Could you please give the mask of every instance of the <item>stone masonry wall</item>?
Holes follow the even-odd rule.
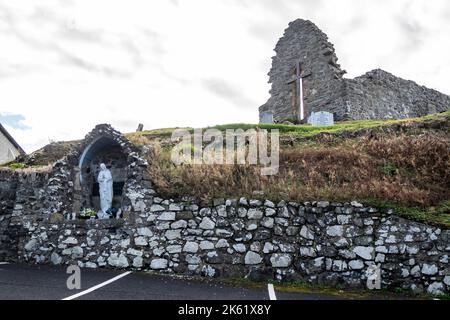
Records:
[[[9,256],[17,254],[18,239],[25,235],[21,223],[24,215],[40,216],[47,200],[43,187],[49,183],[49,173],[45,172],[35,172],[27,173],[25,172],[2,169],[0,172],[0,258],[4,259]]]
[[[290,23],[283,36],[278,42],[275,49],[276,56],[272,58],[272,67],[269,73],[269,81],[272,85],[270,92],[271,96],[267,103],[260,107],[260,118],[263,112],[273,112],[275,122],[294,118],[292,106],[292,87],[289,83],[292,79],[292,75],[297,61],[301,62],[304,80],[304,102],[307,112],[326,111],[333,113],[336,120],[395,119],[418,117],[439,112],[450,110],[450,97],[437,91],[419,85],[412,81],[405,80],[379,69],[371,71],[364,75],[353,79],[346,79],[342,77],[345,73],[339,66],[333,45],[329,42],[327,36],[316,26],[312,22],[299,19]]]
[[[395,119],[421,117],[430,114],[447,111],[450,107],[450,97],[428,88],[416,84],[415,82],[402,79],[382,70],[377,69],[354,79],[345,79],[346,87],[345,97],[347,109],[347,118],[356,120],[373,119]]]
[[[23,215],[22,225],[27,235],[19,239],[18,259],[32,263],[75,264],[88,268],[111,268],[145,270],[212,277],[249,275],[251,279],[299,280],[319,285],[365,288],[368,268],[375,264],[381,265],[382,288],[405,288],[415,292],[448,293],[450,288],[450,272],[448,257],[450,252],[449,231],[398,218],[391,211],[379,212],[376,208],[365,207],[360,204],[331,204],[327,202],[307,203],[291,203],[241,199],[216,200],[212,207],[200,207],[194,200],[186,198],[182,201],[165,200],[154,196],[152,190],[133,190],[136,196],[133,205],[137,214],[118,220],[58,221],[43,220],[35,215]]]
[[[304,79],[304,88],[305,106],[308,111],[314,111],[319,106],[326,104],[330,101],[336,99],[339,95],[343,85],[342,75],[346,72],[340,69],[333,45],[328,40],[327,36],[316,26],[311,21],[297,20],[290,23],[283,36],[277,44],[275,50],[276,54],[272,59],[272,67],[269,73],[269,82],[273,84],[270,92],[271,97],[267,103],[260,108],[260,113],[268,111],[273,112],[275,120],[291,119],[295,117],[292,106],[292,85],[288,83],[293,80],[296,63],[300,60],[302,72]]]

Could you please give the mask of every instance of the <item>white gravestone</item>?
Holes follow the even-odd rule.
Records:
[[[309,123],[313,126],[333,126],[334,124],[334,117],[332,113],[327,112],[323,111],[318,111],[320,112],[312,112],[310,118],[309,116],[308,123]]]
[[[269,112],[263,112],[261,115],[261,119],[260,123],[263,124],[273,124],[274,122],[273,118],[273,114]]]
[[[107,218],[108,216],[106,212],[112,207],[113,193],[113,181],[111,173],[106,167],[106,165],[102,163],[100,166],[101,170],[98,176],[99,189],[100,197],[100,202],[101,210],[98,214],[101,219]]]

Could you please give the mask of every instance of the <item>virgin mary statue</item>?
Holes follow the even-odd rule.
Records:
[[[102,163],[100,166],[101,171],[98,176],[99,189],[100,197],[100,202],[101,212],[99,212],[100,218],[104,218],[107,217],[107,211],[112,207],[113,193],[113,181],[112,176],[110,170],[107,169],[106,165]]]

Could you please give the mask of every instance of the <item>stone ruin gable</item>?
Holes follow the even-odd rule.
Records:
[[[449,243],[450,231],[414,222],[397,217],[391,210],[382,211],[356,203],[344,204],[324,202],[302,203],[284,202],[274,203],[269,200],[231,199],[218,199],[210,206],[203,207],[190,197],[180,200],[164,199],[154,196],[144,201],[151,205],[140,212],[137,219],[50,222],[38,221],[25,225],[28,234],[21,239],[18,253],[21,260],[32,263],[62,265],[76,264],[86,268],[109,268],[143,270],[173,274],[200,275],[208,277],[238,277],[249,276],[252,280],[264,281],[271,279],[308,282],[314,285],[354,288],[366,288],[368,268],[378,263],[381,267],[382,288],[402,288],[416,292],[426,292],[436,294],[450,292]]]
[[[312,22],[299,19],[290,23],[283,36],[277,44],[275,50],[276,56],[272,58],[272,67],[269,73],[271,86],[270,92],[271,96],[267,103],[260,107],[260,120],[263,112],[273,112],[275,122],[296,118],[293,107],[292,98],[294,94],[290,83],[297,61],[300,61],[304,86],[304,103],[308,116],[311,112],[326,111],[333,113],[336,121],[377,119],[386,120],[420,117],[430,114],[446,111],[450,109],[450,97],[437,91],[419,85],[412,81],[402,79],[380,69],[374,70],[354,79],[343,79],[344,72],[337,63],[337,58],[332,44],[328,42],[327,36],[316,26]]]
[[[355,120],[374,119],[396,119],[422,117],[431,114],[444,112],[450,109],[450,97],[435,90],[421,86],[412,81],[402,79],[380,69],[376,69],[354,79],[345,79],[345,93],[344,98],[347,109],[348,117]]]
[[[337,62],[334,46],[328,41],[328,37],[312,22],[299,19],[290,23],[283,36],[278,42],[275,48],[276,55],[272,59],[272,67],[269,73],[269,81],[272,85],[270,91],[271,97],[267,103],[260,107],[260,112],[273,112],[275,121],[296,118],[292,101],[292,84],[288,83],[294,78],[296,62],[300,62],[304,86],[304,102],[307,112],[323,110],[333,112],[339,112],[335,110],[327,110],[320,107],[337,98],[341,92],[343,84],[342,77],[345,73]]]

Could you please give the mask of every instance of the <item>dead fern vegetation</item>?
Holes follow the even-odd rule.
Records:
[[[260,166],[242,165],[190,165],[174,166],[170,160],[170,148],[162,148],[156,145],[150,172],[157,190],[166,196],[177,197],[184,195],[194,196],[207,203],[216,198],[245,196],[252,197],[262,196],[276,200],[307,201],[325,200],[334,201],[350,201],[355,200],[378,205],[395,206],[413,218],[450,226],[450,133],[441,131],[414,135],[403,133],[396,136],[388,135],[362,137],[330,146],[319,143],[305,146],[283,147],[280,153],[280,170],[276,176],[261,176]]]

